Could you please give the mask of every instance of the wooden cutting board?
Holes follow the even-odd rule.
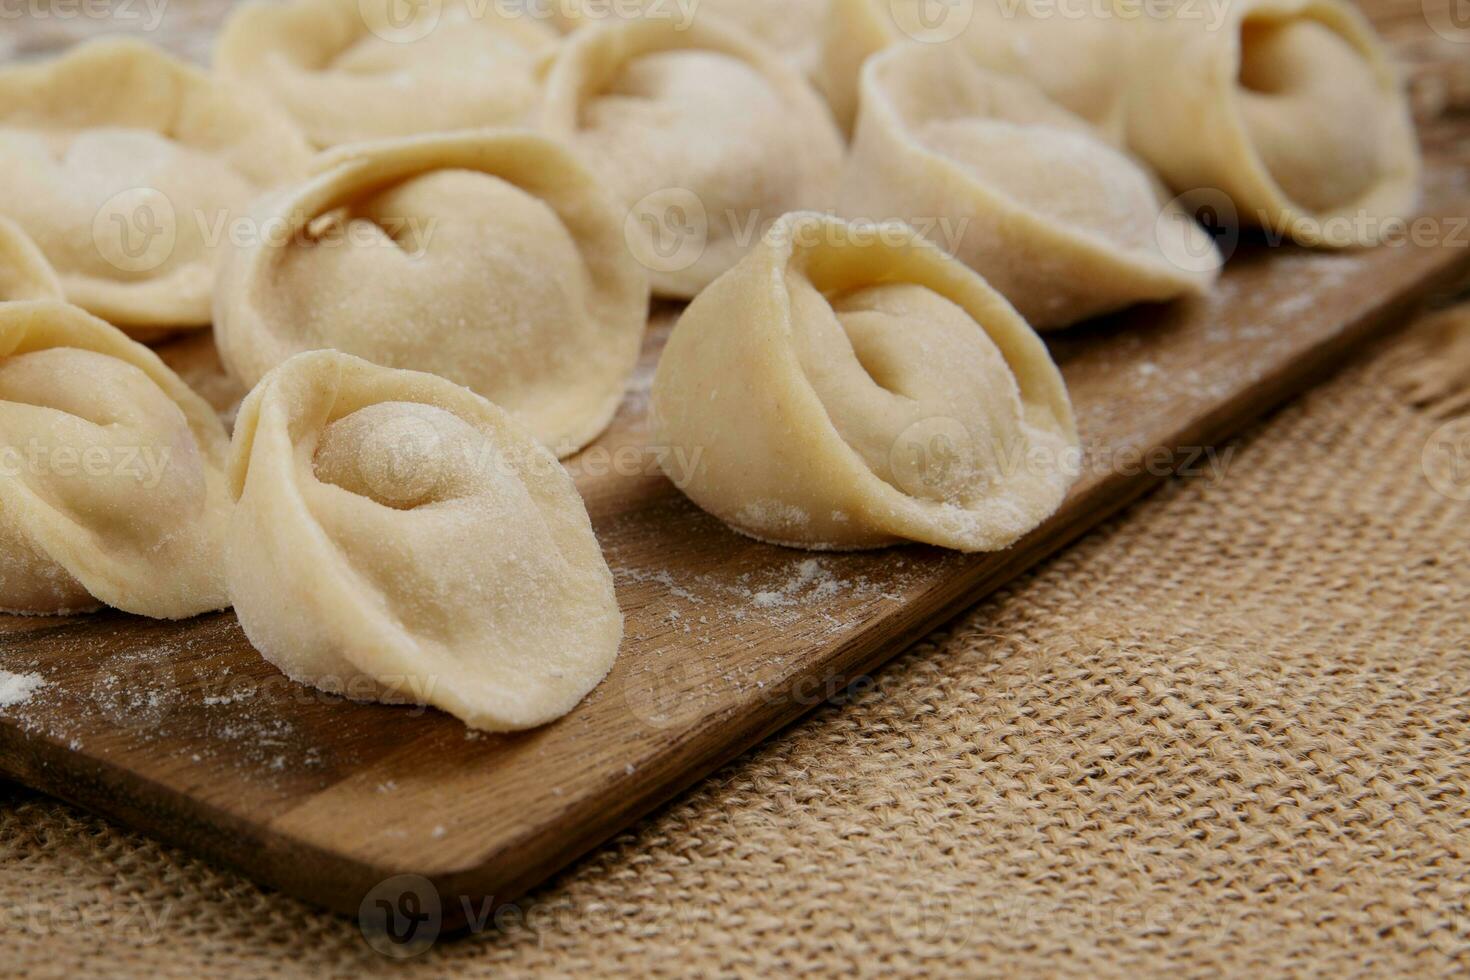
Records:
[[[572,464],[615,575],[628,632],[613,674],[569,718],[515,738],[478,736],[437,712],[346,703],[292,684],[253,653],[231,613],[170,625],[112,613],[65,619],[0,618],[0,669],[39,674],[45,684],[23,703],[0,709],[0,773],[232,866],[264,882],[342,912],[354,913],[373,886],[400,872],[424,875],[440,893],[449,924],[490,898],[507,902],[747,748],[855,683],[910,643],[1078,536],[1179,469],[1190,479],[1216,479],[1233,461],[1226,437],[1299,390],[1376,330],[1397,321],[1406,307],[1470,269],[1465,229],[1441,222],[1442,241],[1339,255],[1255,246],[1240,250],[1211,298],[1174,307],[1139,310],[1053,338],[1090,455],[1085,475],[1057,516],[1011,552],[974,558],[918,547],[852,555],[815,555],[757,544],[730,532],[690,504],[658,471],[645,447],[647,387],[672,311],[656,316],[639,379],[610,433]],[[234,395],[219,374],[207,336],[172,345],[166,356],[222,409]],[[1470,213],[1465,174],[1447,166],[1431,173],[1428,213],[1450,217]]]

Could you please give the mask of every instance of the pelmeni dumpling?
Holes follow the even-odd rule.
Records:
[[[217,415],[148,349],[76,307],[54,301],[0,302],[0,610],[36,614],[60,614],[94,609],[103,604],[152,618],[179,619],[226,607],[222,557],[228,507],[223,471],[229,442]]]
[[[985,277],[1037,329],[1054,328],[1145,301],[1159,301],[1205,290],[1217,276],[1222,262],[1213,240],[1140,164],[1106,143],[1089,125],[1049,101],[1030,83],[980,69],[961,49],[909,43],[871,58],[864,69],[862,107],[842,186],[841,212],[854,218],[907,220]]]
[[[1077,472],[1078,438],[1064,384],[1044,345],[1008,303],[975,274],[902,224],[856,225],[809,212],[783,218],[749,255],[691,303],[672,333],[653,382],[651,413],[659,445],[682,450],[698,464],[678,484],[697,504],[744,534],[769,542],[813,549],[860,549],[913,540],[970,552],[999,550],[1012,544],[1058,508]]]
[[[439,0],[409,4],[398,0],[300,0],[255,2],[239,7],[223,30],[214,59],[221,74],[263,91],[290,114],[318,146],[525,122],[538,97],[537,60],[556,45],[557,31],[548,23],[508,12],[505,4],[488,0]]]
[[[64,294],[61,282],[41,252],[20,227],[7,219],[0,218],[0,303],[18,301],[41,300],[62,300]]]
[[[1085,16],[1076,11],[1062,11],[1050,0],[974,0],[970,2],[936,3],[931,0],[832,0],[821,44],[816,80],[844,129],[850,130],[858,114],[861,71],[868,58],[892,45],[910,42],[961,50],[983,68],[1027,78],[1051,100],[1095,126],[1111,143],[1123,141],[1131,51],[1142,39],[1141,15]]]
[[[40,248],[58,274],[70,301],[132,333],[208,325],[213,282],[212,247],[228,234],[232,222],[262,190],[302,173],[310,154],[303,138],[284,117],[159,51],[131,40],[110,40],[81,45],[57,60],[4,69],[0,74],[0,212],[16,221]]]
[[[547,81],[543,128],[573,145],[631,209],[627,224],[630,243],[651,272],[656,294],[688,299],[736,262],[770,224],[789,209],[832,207],[843,151],[840,135],[819,97],[798,74],[743,36],[719,26],[716,18],[696,18],[685,31],[667,19],[607,21],[574,33],[556,58]]]
[[[216,339],[225,367],[248,387],[296,352],[330,347],[391,367],[428,371],[468,387],[518,416],[546,444],[565,456],[584,446],[604,430],[620,403],[640,349],[650,299],[647,275],[625,245],[622,211],[569,151],[541,136],[515,130],[420,137],[342,148],[319,161],[319,173],[302,185],[260,202],[253,222],[263,234],[235,244],[222,267],[215,317]]]
[[[1406,98],[1372,29],[1357,11],[1334,0],[1229,0],[1223,27],[1181,10],[1152,30],[1135,63],[1129,99],[1128,136],[1131,146],[1181,192],[1202,189],[1222,192],[1232,201],[1240,223],[1278,230],[1305,244],[1339,246],[1373,243],[1383,234],[1387,220],[1411,213],[1417,199],[1420,163]]]
[[[249,395],[238,414],[230,466],[230,487],[236,499],[227,562],[230,595],[246,636],[265,657],[295,680],[355,698],[435,705],[479,729],[505,731],[537,727],[566,713],[602,680],[616,659],[623,624],[608,569],[577,491],[565,470],[514,419],[468,390],[427,374],[382,368],[340,353],[320,351],[297,355],[268,375]]]

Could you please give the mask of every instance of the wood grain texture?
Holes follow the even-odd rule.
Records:
[[[1189,465],[1200,479],[1230,462],[1226,437],[1303,386],[1404,307],[1470,267],[1470,248],[1452,242],[1340,254],[1246,247],[1209,300],[1131,312],[1057,337],[1052,344],[1071,389],[1088,453],[1087,470],[1060,513],[1011,552],[971,558],[920,547],[850,555],[815,555],[762,545],[733,534],[685,500],[654,464],[645,423],[647,385],[673,311],[657,314],[637,383],[610,433],[571,464],[616,577],[628,634],[615,671],[572,716],[539,731],[512,737],[473,736],[458,721],[432,711],[353,704],[291,684],[252,651],[230,613],[169,625],[112,613],[64,619],[0,618],[0,669],[42,674],[47,684],[25,704],[0,710],[0,772],[226,863],[290,892],[350,914],[373,884],[400,872],[425,874],[445,896],[508,901],[732,757],[850,685],[936,626],[1138,497],[1175,468]],[[206,337],[168,346],[166,357],[224,410],[239,393],[221,380]],[[1431,200],[1441,216],[1470,212],[1463,172],[1451,169],[1433,172]]]

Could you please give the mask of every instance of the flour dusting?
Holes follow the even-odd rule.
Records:
[[[32,673],[14,673],[0,669],[0,707],[11,707],[25,704],[46,683],[40,675]]]

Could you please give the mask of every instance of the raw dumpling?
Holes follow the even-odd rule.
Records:
[[[63,299],[63,290],[59,279],[40,251],[19,226],[4,218],[0,218],[0,303],[43,299],[58,300]]]
[[[1407,215],[1416,205],[1420,163],[1407,102],[1371,28],[1357,11],[1332,0],[1230,0],[1224,27],[1179,14],[1154,29],[1136,64],[1129,106],[1129,143],[1179,192],[1207,188],[1229,195],[1241,224],[1267,227],[1307,244],[1337,246],[1374,243],[1384,233],[1387,222]]]
[[[1079,466],[1078,438],[1063,380],[1041,341],[1007,302],[974,273],[901,224],[859,225],[808,212],[784,217],[749,255],[691,303],[672,333],[653,382],[651,413],[659,445],[682,451],[699,465],[678,478],[682,490],[705,509],[744,534],[773,543],[815,549],[868,549],[908,539],[971,552],[1003,549],[1037,526],[1060,506]]]
[[[978,0],[940,4],[930,0],[834,0],[826,21],[816,78],[841,124],[850,130],[858,113],[861,69],[868,58],[893,44],[910,42],[962,50],[984,68],[1029,79],[1051,100],[1095,126],[1109,142],[1121,143],[1125,126],[1125,99],[1132,48],[1142,37],[1138,18],[1078,16],[1059,12],[1056,4],[1047,0]]]
[[[1093,128],[1049,101],[1031,84],[978,68],[961,49],[937,45],[910,44],[893,47],[869,60],[863,74],[862,107],[842,186],[841,212],[853,218],[907,220],[985,277],[1038,329],[1058,327],[1144,301],[1160,301],[1207,289],[1222,265],[1214,241],[1141,165],[1106,143]]]
[[[629,242],[652,273],[654,292],[672,298],[689,298],[734,264],[773,221],[794,208],[831,208],[843,151],[841,138],[820,98],[798,74],[736,32],[717,26],[714,18],[695,19],[685,31],[667,19],[604,22],[573,34],[556,59],[547,82],[544,129],[572,143],[632,210],[627,223]]]
[[[149,350],[81,309],[53,301],[0,303],[0,568],[0,610],[36,614],[58,614],[94,609],[103,604],[150,618],[179,619],[226,607],[222,560],[228,510],[224,471],[229,441],[216,414]]]
[[[228,87],[146,45],[124,39],[82,44],[57,60],[0,70],[0,214],[14,219],[35,242],[57,271],[69,300],[135,334],[208,325],[213,282],[212,251],[252,199],[267,187],[302,173],[310,151],[290,121]]]
[[[593,440],[613,417],[636,363],[650,302],[647,275],[625,245],[622,212],[571,153],[546,138],[525,132],[502,131],[437,135],[341,148],[319,160],[319,173],[303,185],[260,202],[254,221],[265,233],[232,249],[222,268],[215,318],[217,344],[227,370],[249,387],[292,354],[331,347],[391,367],[428,371],[469,387],[517,416],[560,455],[569,455]]]
[[[558,40],[554,27],[525,15],[506,14],[506,4],[491,0],[448,0],[410,4],[399,0],[293,0],[287,3],[253,2],[238,9],[224,28],[215,55],[220,73],[262,90],[296,119],[311,140],[322,147],[348,142],[519,123],[531,112],[539,93],[535,64]]]
[[[247,637],[266,658],[295,680],[358,699],[435,705],[479,729],[505,731],[536,727],[567,713],[608,674],[621,642],[622,622],[609,571],[580,498],[567,472],[514,419],[468,390],[431,375],[383,368],[338,352],[320,351],[297,355],[267,376],[248,397],[239,412],[230,462],[230,487],[236,499],[227,563],[230,596]]]
[[[553,0],[552,5],[566,10],[572,26],[590,26],[635,8],[643,18],[669,20],[683,30],[696,18],[715,17],[726,25],[742,31],[777,54],[794,70],[804,75],[814,75],[819,63],[822,37],[830,0],[696,0],[631,0],[565,0]]]

